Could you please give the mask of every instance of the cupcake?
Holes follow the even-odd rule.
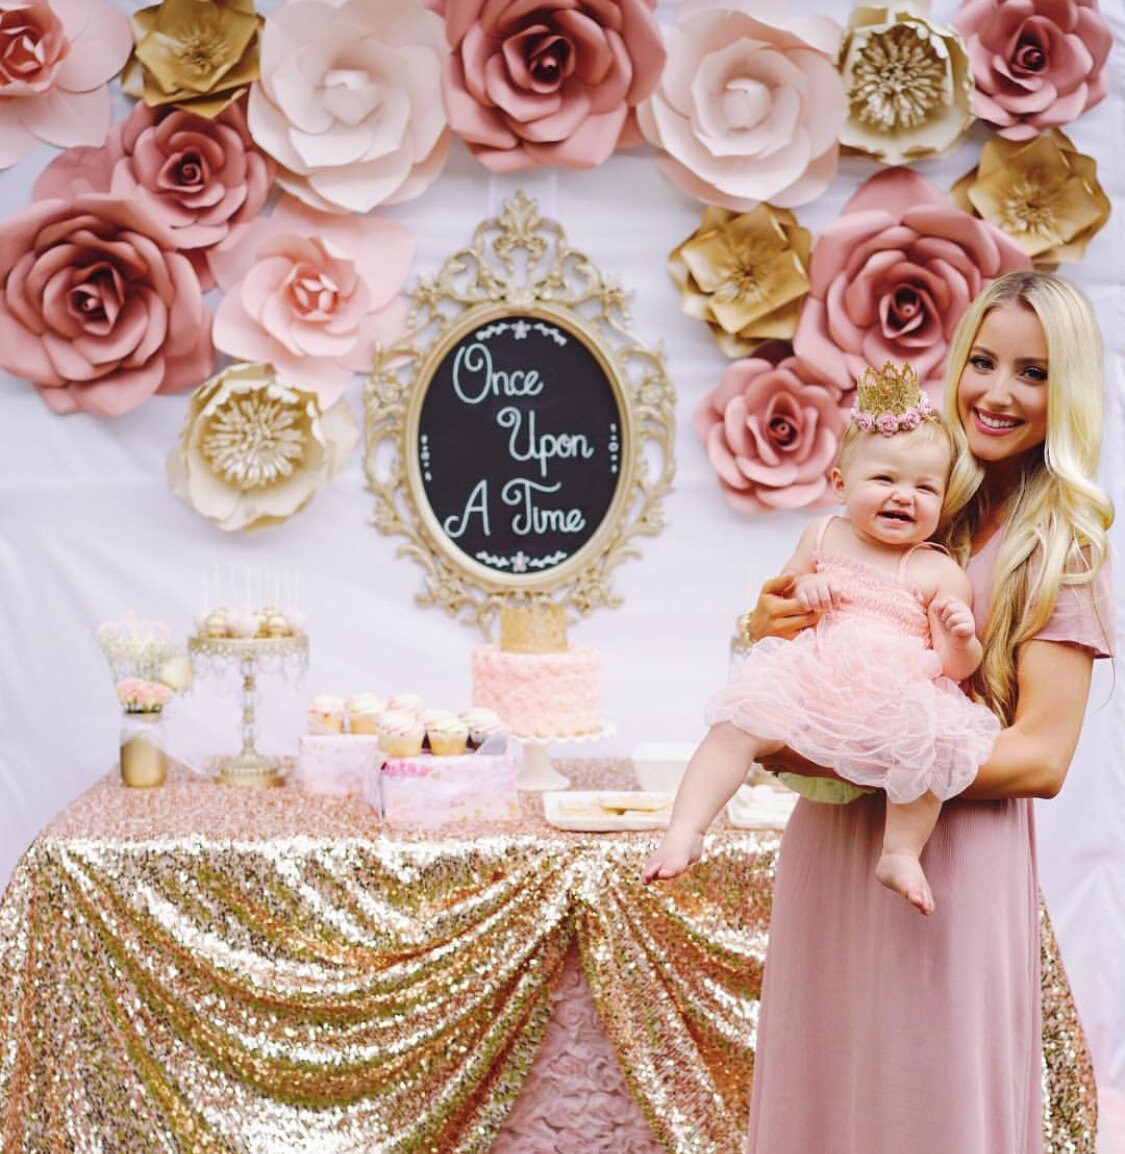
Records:
[[[309,732],[313,734],[338,734],[344,731],[344,702],[339,698],[332,695],[322,694],[311,699],[307,708],[307,712]]]
[[[456,756],[465,752],[469,734],[469,726],[457,716],[451,714],[434,720],[426,726],[426,733],[432,753],[436,756]]]
[[[474,707],[464,711],[459,715],[461,720],[469,727],[469,747],[475,749],[480,747],[488,738],[505,734],[506,728],[497,714],[492,710],[481,707]]]
[[[401,693],[393,696],[386,704],[389,711],[410,713],[420,718],[426,707],[423,699],[420,695],[412,693]]]
[[[425,729],[420,720],[412,713],[401,710],[388,710],[382,714],[379,724],[380,745],[384,752],[392,757],[408,757],[417,756],[421,751]]]
[[[352,734],[373,735],[378,732],[378,719],[386,709],[386,703],[384,699],[370,693],[362,693],[349,698],[347,704],[349,730]]]

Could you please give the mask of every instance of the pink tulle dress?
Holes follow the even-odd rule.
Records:
[[[941,663],[932,646],[927,612],[918,592],[905,578],[911,550],[905,552],[895,574],[824,547],[826,531],[836,518],[829,517],[819,528],[813,560],[815,572],[833,576],[841,592],[841,607],[823,615],[815,629],[807,629],[791,641],[768,637],[755,645],[723,690],[708,703],[707,722],[728,721],[756,737],[779,741],[815,763],[832,766],[840,776],[857,785],[882,789],[892,802],[907,803],[929,791],[943,801],[965,790],[989,755],[1001,725],[988,709],[971,701],[954,681],[941,675]]]

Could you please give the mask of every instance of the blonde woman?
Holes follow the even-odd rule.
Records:
[[[1073,286],[1049,274],[1021,271],[994,281],[962,319],[949,354],[946,417],[966,452],[953,476],[946,544],[968,570],[985,654],[971,687],[1005,726],[966,793],[946,804],[922,859],[938,905],[933,918],[921,919],[871,879],[881,842],[885,801],[878,793],[842,806],[800,801],[782,842],[763,988],[747,1154],[1042,1154],[1042,1128],[1037,890],[1031,797],[1050,798],[1061,789],[1081,728],[1094,659],[1110,653],[1114,614],[1106,551],[1111,506],[1096,482],[1103,400],[1100,335],[1091,308]],[[757,635],[791,635],[816,620],[774,582],[763,594],[750,622]],[[783,768],[830,777],[830,771],[785,754]]]

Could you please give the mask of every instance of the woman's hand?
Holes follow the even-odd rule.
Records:
[[[746,619],[747,630],[752,640],[770,637],[793,638],[804,629],[814,625],[820,616],[818,611],[807,609],[796,598],[796,576],[789,574],[783,574],[765,581],[755,606]]]

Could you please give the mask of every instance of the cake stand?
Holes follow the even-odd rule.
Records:
[[[267,787],[280,785],[285,774],[282,759],[261,754],[256,747],[256,721],[257,679],[260,671],[299,676],[308,669],[308,640],[305,634],[260,638],[240,638],[199,636],[189,637],[188,650],[197,671],[212,669],[222,680],[228,666],[237,665],[242,679],[242,747],[238,755],[216,758],[216,780],[221,784],[245,787]]]
[[[516,784],[518,789],[537,792],[567,789],[571,781],[552,766],[547,750],[552,744],[583,744],[606,739],[617,731],[613,724],[603,721],[597,730],[577,735],[557,735],[539,736],[512,734],[511,738],[523,747],[522,765],[517,775]]]

